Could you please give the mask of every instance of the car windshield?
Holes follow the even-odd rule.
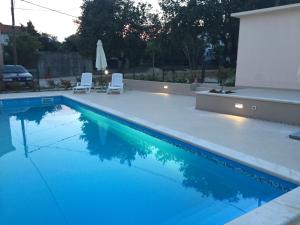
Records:
[[[0,68],[0,73],[25,73],[27,72],[25,68],[23,66],[17,65],[5,65],[1,67]]]

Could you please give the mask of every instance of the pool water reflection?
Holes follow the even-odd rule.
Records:
[[[196,152],[188,151],[111,119],[77,104],[60,104],[43,107],[13,107],[1,111],[0,120],[0,225],[50,225],[68,224],[77,225],[81,224],[90,225],[103,224],[107,225],[130,224],[134,225],[173,224],[222,224],[255,208],[283,194],[295,186],[284,182],[279,185],[275,182],[260,182],[260,173],[256,176],[245,175],[242,169],[231,167]]]

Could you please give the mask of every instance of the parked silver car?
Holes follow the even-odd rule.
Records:
[[[23,66],[19,65],[2,65],[4,66],[0,66],[0,76],[2,77],[2,81],[5,82],[11,82],[15,81],[22,82],[29,82],[33,80],[33,77]]]

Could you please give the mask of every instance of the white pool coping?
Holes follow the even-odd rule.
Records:
[[[266,173],[297,184],[300,185],[300,173],[297,171],[269,162],[223,146],[209,142],[205,140],[165,127],[161,126],[140,118],[109,108],[105,106],[88,101],[71,94],[65,94],[61,93],[57,94],[50,93],[37,96],[36,95],[30,96],[6,97],[2,99],[15,99],[35,97],[56,96],[62,96],[78,102],[82,104],[87,105],[104,112],[114,115],[123,119],[140,125],[149,128],[158,132],[206,150],[215,154],[242,164]],[[239,217],[228,223],[231,225],[248,225],[253,224],[260,225],[275,224],[273,225],[294,224],[298,221],[300,223],[300,187],[297,188],[271,201],[266,204]]]

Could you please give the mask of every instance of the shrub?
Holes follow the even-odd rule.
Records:
[[[37,80],[33,80],[33,81],[26,84],[27,86],[35,91],[38,89],[38,81]]]
[[[18,82],[12,82],[6,85],[8,88],[9,89],[16,91],[18,91],[22,89],[22,84]]]
[[[218,76],[220,84],[226,86],[234,86],[235,84],[235,70],[233,69],[228,69],[220,68],[219,73],[218,71]]]
[[[224,83],[224,85],[230,87],[234,87],[235,85],[235,77],[231,77],[227,79]]]
[[[68,80],[61,79],[60,82],[60,86],[66,90],[69,90],[67,89],[71,88],[71,82],[72,81]]]
[[[231,87],[235,86],[235,77],[236,71],[234,69],[230,69],[228,72],[226,80],[224,81],[224,85],[227,86],[231,86]]]
[[[95,86],[99,86],[100,84],[100,78],[98,77],[94,78],[93,76],[92,81],[92,82]]]
[[[49,88],[55,88],[56,85],[55,84],[54,80],[47,80],[47,84]]]

